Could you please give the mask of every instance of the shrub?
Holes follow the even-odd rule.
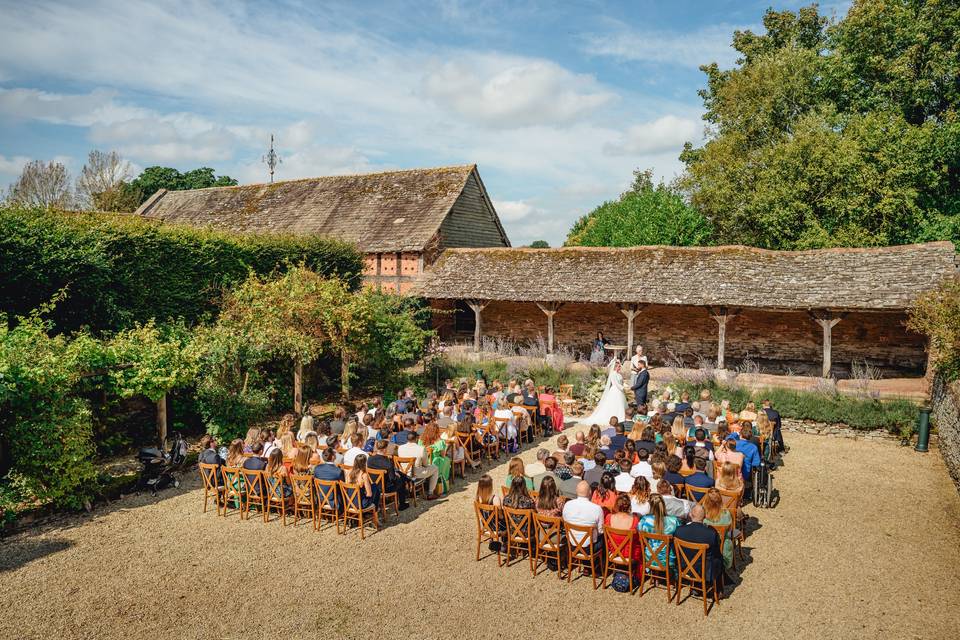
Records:
[[[950,381],[960,378],[960,279],[955,278],[945,282],[937,289],[920,296],[911,311],[907,324],[909,329],[925,334],[928,338],[936,369]]]

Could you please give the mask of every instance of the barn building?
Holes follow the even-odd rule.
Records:
[[[355,175],[321,177],[272,183],[180,191],[160,190],[141,205],[136,214],[166,222],[214,228],[236,232],[317,234],[355,243],[365,255],[364,280],[369,284],[405,294],[416,278],[448,248],[477,247],[511,247],[475,165],[467,165]]]

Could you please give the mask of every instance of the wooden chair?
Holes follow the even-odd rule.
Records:
[[[534,512],[533,519],[535,537],[534,556],[534,576],[536,576],[542,561],[546,562],[552,559],[556,562],[558,579],[562,579],[561,561],[564,539],[562,518],[547,516]]]
[[[475,501],[474,503],[477,522],[477,539],[476,560],[480,561],[480,550],[482,542],[501,542],[501,535],[499,524],[501,515],[499,507],[495,505],[488,505]],[[497,550],[497,558],[498,566],[502,566],[501,555],[501,551],[499,547]]]
[[[466,460],[466,451],[460,460],[457,460],[456,454],[459,448],[457,439],[455,436],[446,441],[448,446],[445,451],[445,456],[451,461],[451,481],[457,477],[457,472],[459,467],[460,478],[461,477],[465,478]]]
[[[712,524],[710,525],[717,532],[720,540],[721,555],[725,544],[728,540],[735,545],[732,538],[732,530],[735,530],[735,524],[726,525]],[[734,553],[732,553],[733,566],[735,567],[736,559],[735,546],[734,547]]]
[[[607,586],[606,581],[610,572],[617,573],[617,572],[628,574],[630,594],[634,593],[634,565],[633,554],[636,530],[632,529],[625,530],[604,526],[604,533],[606,559],[601,584],[605,590]]]
[[[531,524],[533,511],[529,509],[515,509],[503,506],[501,509],[506,526],[506,554],[505,565],[509,567],[513,552],[524,553],[528,556],[531,571],[534,575],[534,547]]]
[[[731,515],[734,530],[732,537],[735,552],[733,556],[733,567],[736,568],[736,561],[738,553],[743,560],[742,548],[741,544],[745,539],[741,517],[740,505],[742,500],[742,491],[731,491],[718,489],[723,501],[723,507],[728,510]]]
[[[264,474],[263,470],[250,470],[242,468],[241,473],[245,489],[245,500],[241,508],[241,519],[248,519],[251,505],[256,505],[259,509],[265,523],[267,520],[267,501],[266,488]]]
[[[316,527],[316,512],[315,497],[313,492],[314,482],[313,475],[301,474],[291,476],[290,480],[293,490],[293,496],[294,526],[298,525],[301,514],[309,514],[311,525]]]
[[[573,397],[573,392],[574,384],[561,384],[558,389],[557,398],[561,403],[565,414],[571,413],[569,410],[575,407],[577,402]]]
[[[288,506],[292,506],[292,496],[285,496],[284,487],[288,484],[286,479],[278,476],[272,477],[266,477],[265,473],[265,480],[267,499],[267,521],[269,521],[269,515],[274,509],[279,508],[283,526],[286,526],[286,515]]]
[[[595,526],[580,526],[565,521],[564,526],[566,533],[568,551],[567,555],[568,561],[568,584],[572,581],[573,566],[578,566],[583,574],[585,569],[589,568],[594,590],[598,588],[597,579],[598,575],[597,558],[598,553],[593,550],[593,534],[595,530]]]
[[[315,495],[317,496],[317,501],[315,525],[315,530],[320,530],[323,520],[332,518],[336,526],[338,534],[342,533],[340,525],[341,524],[340,513],[338,508],[340,495],[339,494],[339,482],[332,480],[322,480],[314,478]]]
[[[477,457],[477,453],[472,450],[472,447],[476,445],[476,439],[473,432],[468,433],[464,432],[457,432],[455,435],[457,444],[464,451],[463,466],[469,465],[471,470],[477,469],[481,464]]]
[[[708,488],[698,487],[688,484],[684,484],[686,499],[698,503],[702,505],[708,492]]]
[[[492,418],[485,427],[478,430],[481,434],[481,440],[485,451],[487,455],[488,460],[499,459],[500,451],[500,438],[495,421]]]
[[[344,482],[340,482],[341,495],[343,502],[343,511],[342,515],[345,528],[348,522],[353,521],[357,522],[360,529],[361,539],[365,539],[365,524],[371,520],[376,530],[379,530],[379,520],[376,505],[370,505],[365,508],[362,507],[361,494],[361,486],[358,484],[351,484]]]
[[[639,595],[645,595],[644,587],[648,574],[656,587],[657,580],[665,580],[667,591],[668,603],[672,598],[672,572],[670,568],[670,553],[672,536],[652,533],[640,532],[640,539],[643,546],[642,558],[644,569],[642,574]],[[664,557],[662,562],[660,558],[661,551]]]
[[[242,517],[242,507],[245,500],[245,491],[242,479],[241,468],[222,465],[220,468],[221,475],[223,482],[223,497],[224,505],[222,515],[226,516],[232,500],[235,512]]]
[[[686,542],[675,537],[673,541],[675,547],[678,569],[676,598],[678,607],[683,600],[682,591],[684,584],[691,589],[687,597],[691,597],[698,588],[703,600],[704,616],[708,615],[708,595],[712,594],[713,605],[718,604],[718,593],[717,582],[718,576],[714,576],[714,580],[708,585],[706,579],[706,555],[709,545]]]
[[[367,470],[371,478],[372,482],[378,485],[380,489],[380,502],[382,518],[386,523],[387,517],[386,505],[388,501],[392,501],[396,516],[399,518],[399,496],[397,492],[387,492],[386,487],[386,470],[373,469],[368,467]]]
[[[505,417],[495,417],[493,419],[494,429],[496,430],[496,434],[498,438],[498,446],[508,447],[509,441],[509,427],[510,419]],[[518,441],[519,439],[519,430],[518,432]]]
[[[412,457],[408,457],[394,456],[394,461],[401,473],[406,477],[406,481],[410,487],[410,492],[413,499],[414,506],[417,506],[417,490],[426,500],[426,483],[424,478],[415,478],[415,470],[416,458]]]
[[[538,410],[542,420],[544,416],[548,416],[552,415],[550,410],[556,408],[558,405],[557,401],[555,400],[548,401],[538,400]],[[545,422],[542,427],[541,431],[545,431]],[[556,428],[554,425],[554,431]]]
[[[505,486],[501,486],[502,497],[506,497],[508,495],[510,488]]]
[[[529,427],[527,431],[530,438],[529,442],[533,442],[534,436],[540,435],[540,427],[539,420],[537,420],[537,413],[538,407],[514,403],[509,406],[512,411],[517,408],[523,409],[527,413],[529,420]]]
[[[225,512],[225,506],[223,498],[224,494],[224,487],[218,485],[219,471],[219,465],[199,463],[198,465],[200,474],[204,484],[204,506],[203,513],[207,511],[208,500],[211,495],[214,497],[218,515],[224,515],[220,512],[222,506]]]

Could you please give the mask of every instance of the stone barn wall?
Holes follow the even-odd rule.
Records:
[[[960,383],[949,384],[938,374],[934,379],[932,390],[931,420],[937,431],[939,449],[942,455],[956,486],[960,489]]]
[[[746,358],[756,361],[765,372],[784,372],[789,369],[798,374],[820,375],[822,330],[805,312],[745,310],[728,323],[726,346],[727,367],[734,367]],[[865,360],[886,375],[923,375],[926,364],[925,344],[923,336],[906,331],[904,313],[850,313],[833,328],[833,362],[835,375],[847,375],[852,360]],[[717,348],[717,325],[704,307],[669,305],[647,305],[635,319],[635,342],[643,345],[653,364],[662,365],[671,360],[671,354],[680,358],[689,366],[696,366],[700,356],[715,361]],[[615,305],[598,303],[569,303],[560,308],[554,319],[555,344],[586,353],[599,329],[615,344],[626,344],[626,318]],[[520,342],[547,335],[547,317],[534,303],[493,301],[482,312],[482,334],[507,337]],[[472,340],[472,334],[455,334],[447,316],[434,321],[444,339]],[[434,306],[450,308],[450,301],[435,301]]]

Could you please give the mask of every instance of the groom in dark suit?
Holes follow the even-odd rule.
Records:
[[[639,363],[640,367],[635,381],[632,387],[631,387],[635,394],[635,402],[637,405],[646,404],[648,393],[648,387],[650,376],[647,367],[646,359],[640,359]]]

